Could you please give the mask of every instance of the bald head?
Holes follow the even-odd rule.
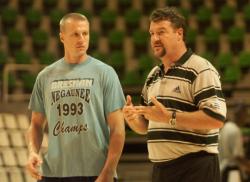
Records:
[[[65,24],[68,20],[72,20],[85,21],[89,23],[89,22],[86,16],[83,15],[79,13],[70,13],[68,14],[67,14],[64,16],[63,17],[60,21],[59,26],[60,24],[60,32],[64,32],[65,30]]]

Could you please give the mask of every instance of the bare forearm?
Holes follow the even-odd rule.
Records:
[[[115,133],[111,133],[110,138],[110,142],[108,151],[108,155],[103,170],[109,173],[110,173],[114,174],[118,164],[119,160],[121,156],[124,144],[125,138],[125,132],[113,132]]]
[[[30,153],[34,152],[37,153],[39,152],[42,142],[43,138],[43,128],[37,126],[31,125],[29,129],[28,130],[27,134],[28,148]]]
[[[223,124],[222,122],[211,117],[202,111],[197,111],[195,112],[178,112],[176,115],[177,126],[179,126],[192,129],[213,129],[220,128],[224,125]],[[170,117],[169,113],[168,116]]]

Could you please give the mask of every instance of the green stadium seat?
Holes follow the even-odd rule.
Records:
[[[194,52],[196,49],[196,42],[198,34],[197,30],[193,28],[187,28],[186,34],[185,37],[185,41],[188,47],[190,47]]]
[[[11,29],[15,28],[15,24],[16,26],[18,12],[17,11],[15,8],[9,7],[7,6],[2,9],[1,17],[2,27],[3,32],[6,33]]]
[[[168,6],[180,7],[181,5],[181,0],[165,0],[165,4]]]
[[[225,5],[221,7],[219,14],[219,17],[222,29],[222,30],[225,34],[229,28],[230,27],[234,25],[235,17],[236,13],[236,9],[233,7],[229,5],[225,4]]]
[[[116,51],[111,51],[111,52],[108,59],[107,63],[111,65],[116,71],[119,75],[120,78],[124,78],[123,77],[125,70],[125,56],[122,50],[114,50]]]
[[[206,6],[200,6],[197,11],[196,16],[196,17],[198,24],[199,28],[198,29],[200,33],[204,33],[205,29],[211,25],[212,14],[212,10]]]
[[[52,34],[58,36],[59,32],[59,23],[61,19],[65,14],[65,11],[61,9],[56,8],[56,9],[51,10],[50,15],[49,13],[50,22],[50,26]]]
[[[204,1],[198,0],[188,0],[192,11],[192,13],[196,13],[199,8],[199,7],[204,5]]]
[[[224,53],[220,53],[218,56],[217,54],[215,66],[220,72],[224,72],[227,66],[229,66],[233,64],[233,54],[230,52],[226,52]]]
[[[227,4],[227,0],[218,0],[220,1],[213,0],[213,4],[214,4],[213,8],[215,13],[219,13],[219,12],[223,6]]]
[[[49,34],[45,31],[41,29],[37,29],[33,31],[32,36],[32,40],[33,50],[36,56],[38,56],[40,52],[47,49],[48,41],[49,43]]]
[[[250,3],[246,5],[243,10],[243,15],[246,28],[247,31],[250,32]]]
[[[91,31],[90,34],[90,38],[89,49],[87,49],[91,52],[97,49],[98,49],[99,42],[100,38],[100,33],[96,31]]]
[[[48,65],[52,63],[57,59],[54,53],[50,51],[42,51],[39,56],[39,63],[42,64]]]
[[[92,11],[91,11],[81,8],[78,7],[75,11],[75,12],[80,13],[87,17],[87,18],[90,22],[90,24],[93,17]]]
[[[154,66],[154,58],[153,60],[152,56],[145,54],[144,54],[140,56],[139,59],[139,72],[140,76],[144,78],[145,81],[147,75],[148,75],[150,71]]]
[[[31,93],[33,88],[34,84],[35,83],[37,74],[26,72],[22,74],[21,77],[23,85],[24,92],[27,93]]]
[[[117,18],[117,14],[116,11],[108,9],[103,9],[101,12],[100,16],[101,24],[101,31],[103,35],[108,35],[108,31],[109,33],[113,28],[114,30],[116,22]]]
[[[9,4],[8,6],[9,0],[1,0],[0,3],[0,12],[2,15],[2,9],[9,6]]]
[[[106,8],[107,4],[107,1],[105,0],[92,0],[92,4],[93,10],[95,14],[96,15],[100,15],[101,11]]]
[[[125,38],[125,32],[123,31],[117,30],[113,30],[109,32],[108,37],[110,50],[112,50],[123,49],[123,42]]]
[[[76,12],[74,11],[82,7],[82,5],[83,1],[81,0],[66,0],[68,11],[72,12]]]
[[[42,13],[40,12],[41,11],[33,8],[31,8],[27,10],[25,18],[26,18],[26,23],[27,31],[31,34],[34,29],[38,29],[40,26],[42,19]]]
[[[213,64],[215,64],[215,55],[210,51],[208,50],[203,52],[202,51],[201,56],[206,59]]]
[[[108,62],[108,57],[105,53],[97,51],[95,51],[91,53],[94,58],[98,59],[103,62],[106,63]]]
[[[25,14],[27,10],[33,6],[33,4],[34,0],[18,0],[18,7],[19,11],[21,14]]]
[[[241,76],[241,72],[240,68],[236,65],[230,65],[228,66],[227,66],[223,75],[222,76],[222,82],[227,83],[234,84],[238,82],[240,80]]]
[[[144,15],[149,16],[153,10],[154,9],[156,8],[157,2],[154,0],[143,0],[142,2],[143,14],[146,14]]]
[[[121,81],[122,86],[126,87],[127,86],[134,86],[143,85],[144,79],[141,78],[138,72],[139,71],[130,71],[126,73],[124,77]]]
[[[242,11],[245,6],[249,3],[249,0],[236,0],[237,9],[238,11]]]
[[[128,35],[131,35],[134,30],[139,29],[140,25],[140,23],[142,15],[140,11],[136,9],[130,8],[132,9],[128,9],[125,13],[125,18],[124,16],[126,26],[126,30]]]
[[[52,9],[56,9],[56,8],[58,4],[58,0],[43,0],[42,3],[43,10],[45,14],[49,14],[50,13]]]
[[[146,54],[144,53],[148,51],[149,41],[149,35],[148,31],[140,30],[142,29],[138,29],[134,31],[132,36],[134,45],[134,55],[136,56],[140,56],[142,54]]]
[[[64,55],[64,46],[60,39],[59,34],[57,37],[56,35],[56,39],[57,45],[56,43],[57,47],[57,52],[59,57],[63,57]]]
[[[9,31],[7,36],[8,42],[9,50],[12,55],[14,55],[15,51],[22,48],[24,41],[24,34],[23,32],[16,29],[12,29],[10,30]]]
[[[228,38],[230,45],[230,47],[233,52],[233,53],[238,54],[243,48],[245,32],[244,28],[236,26],[233,26],[229,28],[228,33]]]
[[[2,70],[4,65],[7,63],[8,58],[7,53],[1,50],[0,51],[0,63],[1,67],[0,65],[0,70]]]
[[[125,11],[130,8],[131,8],[132,4],[132,1],[128,0],[119,0],[117,1],[119,13],[120,15],[124,15]]]
[[[249,70],[250,66],[250,52],[249,50],[247,51],[241,51],[238,57],[238,62],[241,69],[243,73],[245,73]]]
[[[15,63],[20,64],[31,64],[31,58],[32,58],[30,54],[26,51],[22,50],[18,50],[17,52],[16,50],[15,57]]]
[[[178,6],[178,10],[182,15],[183,16],[186,18],[187,21],[187,23],[190,17],[191,12],[189,8],[179,7]]]
[[[219,52],[220,48],[220,30],[214,27],[210,27],[212,26],[208,27],[205,30],[204,38],[206,46],[206,49],[214,53],[215,54],[217,54]]]
[[[15,89],[17,80],[16,81],[16,77],[15,77],[13,72],[10,72],[8,75],[8,87],[9,93],[13,93]]]

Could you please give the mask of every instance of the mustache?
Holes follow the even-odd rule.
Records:
[[[162,41],[156,41],[156,43],[155,41],[153,45],[156,46],[162,46],[164,45],[160,42]]]

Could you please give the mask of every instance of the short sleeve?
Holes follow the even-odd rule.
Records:
[[[28,108],[33,111],[44,113],[45,113],[44,104],[43,89],[42,79],[40,73],[37,77],[36,81],[34,85],[30,100]]]
[[[106,70],[104,74],[103,80],[104,86],[103,92],[104,96],[104,111],[106,116],[110,113],[118,109],[121,109],[125,104],[125,100],[122,88],[118,77],[116,73],[113,68],[109,67],[107,68],[110,68]]]
[[[193,83],[192,87],[193,87],[194,102],[197,107],[201,110],[202,110],[207,114],[212,117],[222,121],[225,121],[226,117],[226,103],[223,94],[220,79],[220,77],[217,71],[211,66],[207,68],[202,70],[198,73],[196,80]]]

